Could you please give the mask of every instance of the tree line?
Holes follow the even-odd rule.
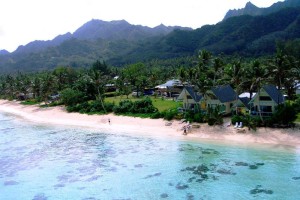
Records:
[[[134,91],[142,91],[147,88],[153,88],[169,79],[177,78],[181,80],[184,84],[193,85],[197,91],[204,94],[213,86],[229,84],[234,88],[237,93],[248,92],[252,94],[257,91],[265,84],[270,83],[276,85],[279,90],[286,94],[291,101],[296,99],[295,88],[300,79],[300,69],[299,58],[292,53],[291,46],[287,45],[278,45],[276,53],[272,56],[256,59],[244,59],[237,57],[226,57],[221,55],[215,56],[210,52],[205,50],[200,51],[197,56],[189,58],[190,62],[182,64],[180,58],[177,63],[172,65],[161,65],[161,62],[136,63],[120,67],[109,66],[103,61],[98,60],[88,68],[84,68],[58,67],[51,71],[46,71],[34,73],[25,73],[19,72],[15,74],[4,75],[0,76],[0,94],[1,98],[8,99],[29,98],[36,102],[48,102],[58,96],[60,96],[61,102],[67,106],[73,106],[85,102],[94,101],[99,103],[98,108],[106,112],[106,110],[113,111],[105,105],[105,97],[109,95],[108,84],[112,85],[118,89],[113,95],[126,95],[127,97]]]

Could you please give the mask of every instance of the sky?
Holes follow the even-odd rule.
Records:
[[[243,8],[249,0],[4,0],[0,0],[0,50],[5,49],[11,52],[17,49],[18,45],[25,45],[34,40],[51,40],[57,36],[68,32],[72,33],[81,26],[92,19],[100,19],[105,21],[120,20],[124,19],[132,24],[153,27],[163,24],[169,26],[175,26],[175,25],[194,28],[199,28],[204,25],[209,24],[215,24],[222,20],[228,10]],[[282,0],[250,0],[255,5],[259,7],[268,7],[274,3]]]

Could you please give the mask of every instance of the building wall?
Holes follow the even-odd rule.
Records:
[[[210,107],[215,108],[218,104],[221,108],[221,112],[222,111],[226,114],[230,114],[231,112],[231,108],[235,101],[222,103],[221,104],[220,100],[215,99],[211,99],[209,96],[206,100],[207,107]]]
[[[259,98],[258,94],[259,94],[258,92],[253,100],[253,104],[252,107],[256,107],[257,106],[258,108],[258,105],[263,106],[271,106],[272,108],[272,113],[274,112],[277,105],[275,101],[271,100],[273,99],[266,101],[268,100],[259,100]],[[262,89],[261,89],[260,96],[270,96]]]

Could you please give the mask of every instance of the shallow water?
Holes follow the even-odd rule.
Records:
[[[61,199],[65,200],[124,199],[224,199],[300,199],[300,155],[299,150],[280,146],[245,146],[179,141],[156,138],[138,137],[122,134],[106,133],[71,127],[35,125],[26,122],[14,116],[0,113],[0,200],[28,200],[54,200]]]

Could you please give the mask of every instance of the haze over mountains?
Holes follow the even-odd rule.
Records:
[[[228,11],[223,21],[215,25],[207,25],[195,30],[183,27],[169,27],[162,25],[152,28],[144,26],[131,25],[124,20],[107,22],[100,20],[91,20],[76,30],[73,34],[69,33],[58,36],[52,40],[46,41],[34,41],[24,46],[20,46],[15,52],[10,53],[4,50],[0,50],[0,72],[27,71],[35,71],[39,70],[52,69],[58,66],[62,66],[83,67],[88,66],[96,60],[105,60],[108,64],[117,66],[135,62],[151,60],[152,59],[163,59],[194,55],[201,49],[206,49],[216,54],[222,53],[228,55],[237,54],[250,57],[266,55],[274,53],[275,47],[277,41],[293,40],[300,38],[300,0],[287,0],[284,2],[279,2],[268,8],[258,8],[249,2],[244,9]]]

